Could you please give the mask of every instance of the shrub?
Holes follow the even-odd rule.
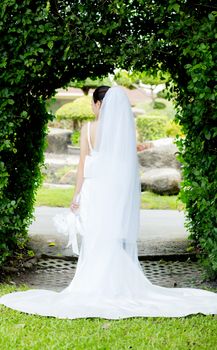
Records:
[[[181,128],[180,124],[175,122],[174,120],[168,120],[166,126],[166,136],[169,137],[176,137],[176,135],[183,136],[184,136],[184,135]]]
[[[73,129],[79,129],[83,121],[92,119],[96,118],[91,108],[91,98],[88,94],[88,96],[83,96],[76,99],[75,101],[67,103],[62,106],[57,110],[55,114],[58,121],[62,120],[63,119],[71,120],[72,122]]]
[[[153,140],[161,138],[166,136],[166,130],[167,120],[168,120],[166,116],[148,116],[142,115],[137,117],[136,122],[137,129],[138,135],[138,142],[142,142],[146,140]]]
[[[153,108],[154,109],[165,109],[166,107],[167,106],[163,103],[158,101],[154,101]]]
[[[170,80],[166,83],[166,87],[162,90],[157,93],[157,97],[160,98],[168,100],[172,100],[170,99],[176,100],[177,95],[177,91],[176,93],[175,88],[173,80],[172,79]]]
[[[80,145],[80,132],[79,130],[75,130],[72,134],[71,139],[73,145],[78,146]]]

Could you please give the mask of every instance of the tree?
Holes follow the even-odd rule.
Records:
[[[72,80],[69,84],[70,87],[74,87],[79,88],[83,91],[84,95],[88,95],[89,91],[91,88],[95,88],[100,85],[106,85],[111,86],[111,81],[108,76],[103,79],[95,79],[87,78],[83,80]]]
[[[135,83],[137,83],[137,85],[145,89],[150,89],[151,93],[151,97],[153,106],[155,105],[155,102],[156,96],[154,92],[154,91],[158,85],[162,84],[163,85],[162,90],[165,86],[165,83],[168,82],[170,77],[167,75],[166,77],[160,70],[156,72],[155,73],[155,74],[146,71],[139,73],[137,73],[137,79]]]

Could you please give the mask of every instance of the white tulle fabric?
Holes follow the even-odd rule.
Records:
[[[68,235],[68,247],[71,243],[73,253],[79,254],[75,275],[69,285],[60,292],[42,289],[30,289],[26,291],[9,293],[0,298],[0,303],[14,309],[28,313],[61,318],[75,318],[98,317],[110,319],[115,319],[131,317],[144,317],[148,316],[177,317],[198,313],[209,314],[217,314],[217,294],[206,290],[193,288],[166,288],[152,284],[144,274],[138,259],[137,242],[139,231],[140,195],[141,191],[136,144],[135,122],[128,98],[124,91],[121,87],[116,86],[110,88],[104,97],[100,112],[96,140],[96,147],[92,150],[91,154],[86,156],[84,168],[84,181],[79,195],[80,207],[78,214],[70,212],[65,216],[54,217],[54,222],[59,231]],[[79,252],[77,241],[78,233],[82,238]]]

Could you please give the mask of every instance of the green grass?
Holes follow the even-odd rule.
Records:
[[[166,209],[179,210],[183,210],[184,208],[184,204],[179,200],[177,195],[163,195],[163,196],[150,192],[146,191],[141,193],[141,208],[144,209]]]
[[[148,115],[164,115],[168,117],[169,119],[173,119],[175,114],[175,110],[172,102],[165,99],[159,98],[158,97],[155,101],[158,103],[163,103],[166,107],[163,109],[154,109],[152,103],[150,102],[145,102],[147,101],[140,102],[135,105],[136,108],[143,109],[145,114]]]
[[[75,319],[59,319],[52,317],[48,317],[23,313],[0,305],[0,349],[5,350],[98,350],[123,350],[127,349],[142,350],[179,350],[202,349],[212,350],[216,349],[217,339],[217,316],[200,314],[177,318],[143,317],[135,317],[118,320],[110,320],[97,318]],[[23,290],[28,289],[27,286],[16,287],[7,285],[0,285],[0,294],[2,295],[17,290]]]
[[[37,193],[36,202],[36,206],[40,206],[63,207],[69,207],[71,201],[73,196],[74,187],[68,189],[52,188],[41,187]],[[146,191],[141,193],[141,209],[172,209],[183,210],[183,203],[179,200],[178,200],[176,195],[168,196],[169,195],[162,196]]]
[[[37,193],[35,206],[40,206],[61,207],[69,207],[71,200],[72,200],[74,191],[74,187],[65,189],[58,188],[54,188],[40,187]]]

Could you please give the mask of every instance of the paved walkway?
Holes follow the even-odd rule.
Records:
[[[140,225],[139,246],[140,254],[146,255],[165,254],[175,254],[186,253],[186,249],[189,243],[187,239],[188,234],[184,226],[185,219],[184,212],[176,210],[145,210],[141,209],[140,214]],[[30,245],[36,252],[51,255],[57,255],[72,256],[71,248],[64,248],[67,242],[67,240],[65,236],[58,233],[53,223],[52,218],[56,213],[67,213],[68,208],[62,208],[41,206],[35,209],[35,221],[30,225],[29,229]]]

